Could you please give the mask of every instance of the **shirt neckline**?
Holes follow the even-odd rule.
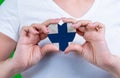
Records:
[[[58,11],[61,15],[72,18],[77,19],[87,18],[86,17],[88,18],[91,14],[92,16],[95,11],[97,7],[100,3],[99,1],[101,0],[95,0],[93,4],[89,10],[82,16],[77,18],[72,16],[60,7],[52,0],[49,0],[48,3],[49,5],[50,3],[50,6]]]

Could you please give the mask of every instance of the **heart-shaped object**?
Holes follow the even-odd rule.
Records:
[[[71,23],[64,23],[60,25],[58,24],[52,24],[47,28],[50,30],[50,34],[49,32],[48,37],[53,44],[58,45],[56,46],[60,48],[59,49],[63,51],[68,47],[69,43],[73,41],[75,37],[76,32],[74,28],[73,28]]]

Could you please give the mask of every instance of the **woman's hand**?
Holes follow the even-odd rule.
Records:
[[[102,24],[97,22],[93,23],[90,21],[84,20],[80,20],[82,21],[78,21],[75,23],[73,23],[73,27],[77,30],[75,31],[86,40],[84,44],[80,45],[81,44],[73,44],[69,45],[69,46],[65,51],[65,53],[69,53],[71,51],[77,52],[79,54],[84,58],[91,63],[104,69],[108,71],[111,71],[109,70],[113,69],[115,61],[116,62],[114,57],[110,52],[105,39],[105,26]],[[73,19],[68,19],[69,21],[73,21]]]
[[[42,47],[41,48],[38,44],[40,41],[46,38],[48,33],[49,33],[49,30],[46,28],[51,24],[55,24],[59,22],[59,19],[52,19],[48,20],[41,24],[32,24],[31,26],[27,26],[23,27],[21,31],[20,36],[16,49],[15,53],[13,58],[5,60],[5,61],[0,62],[0,69],[3,71],[0,71],[0,78],[10,78],[15,74],[23,71],[29,68],[35,64],[36,64],[44,57],[47,52],[58,52],[59,50],[59,49],[51,44],[46,44],[46,45]]]
[[[41,24],[33,24],[30,26],[23,27],[22,30],[20,34],[20,36],[17,46],[14,57],[13,58],[14,61],[16,65],[17,65],[20,72],[23,71],[28,68],[39,62],[44,56],[47,52],[57,52],[59,51],[57,47],[56,47],[51,44],[46,44],[45,46],[41,47],[37,44],[40,42],[40,41],[46,38],[49,32],[50,31],[46,28],[51,24],[55,24],[59,22],[59,19],[50,19],[52,20],[48,20]]]

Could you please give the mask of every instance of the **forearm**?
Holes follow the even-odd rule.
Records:
[[[114,62],[111,69],[110,68],[110,72],[116,77],[114,78],[120,78],[120,57],[118,56],[113,55],[113,60]]]
[[[16,45],[17,43],[13,40],[7,36],[0,32],[0,62],[1,62],[9,58],[9,56],[11,53],[16,47]]]
[[[12,59],[8,59],[8,60],[1,62],[0,63],[0,78],[12,78],[13,75],[19,72],[18,71],[18,70],[16,65],[13,61]]]
[[[106,42],[104,41],[99,43],[94,42],[96,43],[93,43],[93,46],[97,48],[94,49],[97,53],[98,51],[98,55],[99,57],[103,57],[99,59],[101,59],[101,63],[100,61],[98,65],[97,63],[98,66],[104,69],[109,72],[115,76],[115,78],[120,78],[120,57],[118,56],[112,55],[108,47]],[[99,53],[104,53],[102,54],[104,55],[101,54],[101,56],[99,56],[100,54]],[[101,45],[102,45],[102,46],[101,47]]]

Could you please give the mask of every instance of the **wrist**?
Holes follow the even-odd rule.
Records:
[[[20,72],[20,69],[16,62],[11,58],[12,59],[8,59],[6,62],[6,64],[8,64],[9,68],[8,66],[9,69],[9,73],[10,71],[12,75],[13,75]]]
[[[102,57],[104,61],[101,67],[109,72],[114,76],[116,77],[114,78],[120,78],[120,57],[118,56],[112,55],[107,45],[106,41],[102,41],[98,42],[94,42],[91,44],[98,48],[95,49],[96,52],[104,52],[104,55]],[[106,57],[103,57],[104,56]]]
[[[111,53],[107,45],[106,41],[102,40],[104,41],[94,42],[91,43],[93,47],[96,47],[94,48],[93,48],[95,52],[97,52],[98,55],[96,56],[102,57],[98,60],[101,61],[96,65],[104,69],[105,70],[111,72],[109,73],[113,73],[114,70],[116,66],[115,67],[116,62],[115,64],[116,61],[114,57]]]
[[[12,70],[15,72],[13,73],[19,73],[25,70],[25,66],[18,61],[14,58],[12,58],[11,61],[12,65],[11,63]]]
[[[19,71],[16,65],[13,61],[12,59],[8,59],[2,62],[0,62],[0,69],[3,71],[0,71],[0,78],[10,78],[14,75],[19,72]]]
[[[114,78],[120,78],[120,57],[118,56],[113,55],[113,64],[111,70],[110,68],[110,72],[116,77]]]
[[[102,53],[101,52],[107,53],[111,55],[110,51],[107,44],[105,40],[101,41],[91,42],[92,46],[92,47],[96,47],[94,49],[94,51]]]
[[[9,59],[10,65],[11,67],[11,71],[13,71],[13,74],[19,73],[21,69],[20,68],[18,64],[17,65],[17,61],[16,63],[13,59]]]

